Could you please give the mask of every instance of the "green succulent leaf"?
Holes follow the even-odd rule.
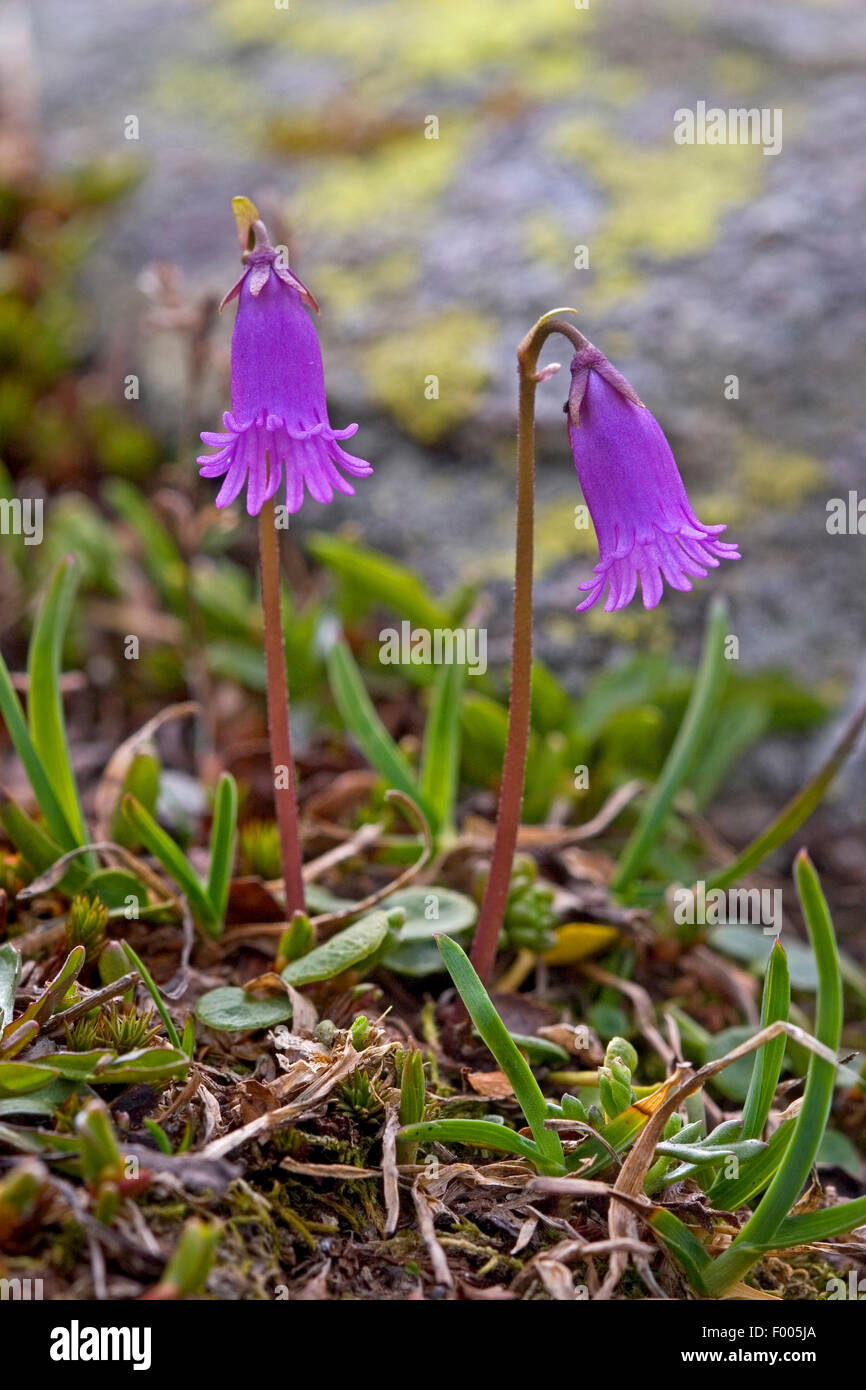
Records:
[[[372,960],[391,937],[393,929],[389,914],[383,911],[374,911],[338,933],[297,960],[291,962],[281,971],[283,980],[295,987],[328,979]]]
[[[196,1018],[205,1026],[220,1031],[253,1031],[270,1028],[287,1021],[292,1017],[293,1010],[291,1002],[287,995],[276,995],[265,998],[257,998],[247,993],[241,987],[227,986],[211,990],[199,999],[196,1009]]]

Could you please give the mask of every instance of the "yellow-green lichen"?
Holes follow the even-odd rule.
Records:
[[[410,327],[392,333],[368,345],[361,356],[362,370],[373,395],[411,435],[424,443],[435,443],[472,415],[479,395],[490,376],[490,357],[496,326],[478,315],[456,307],[432,318],[415,320]]]
[[[425,139],[423,123],[419,118],[417,134],[402,136],[370,152],[328,159],[318,174],[305,183],[292,200],[289,218],[303,226],[305,233],[346,234],[377,227],[402,228],[432,207],[450,182],[466,147],[467,122],[456,118],[442,125],[439,139]]]
[[[789,510],[799,507],[807,495],[823,484],[827,472],[823,464],[808,454],[783,449],[767,442],[746,437],[741,443],[736,469],[746,496],[752,503]]]
[[[558,124],[547,140],[552,152],[566,163],[585,169],[607,194],[608,205],[600,223],[584,239],[590,247],[590,267],[598,278],[597,288],[606,299],[633,289],[641,258],[649,256],[663,261],[704,251],[714,243],[723,214],[753,197],[759,188],[768,164],[757,146],[733,145],[715,146],[670,144],[643,146],[620,139],[595,121],[569,119]]]
[[[220,22],[233,38],[249,42],[252,37],[286,44],[303,52],[327,55],[330,61],[342,61],[357,75],[374,74],[380,90],[405,89],[423,81],[452,82],[495,65],[513,64],[523,70],[535,53],[583,39],[596,22],[591,9],[579,10],[565,0],[462,0],[428,0],[422,5],[406,6],[403,0],[386,0],[361,6],[317,0],[291,0],[291,11],[281,11],[259,0],[222,0],[216,11]]]

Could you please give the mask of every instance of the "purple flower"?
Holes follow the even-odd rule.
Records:
[[[737,547],[717,539],[725,525],[708,526],[700,522],[692,509],[670,447],[658,423],[628,383],[596,347],[588,343],[577,351],[571,366],[572,384],[568,406],[569,432],[577,473],[597,534],[600,556],[592,579],[578,586],[589,592],[576,611],[584,611],[597,603],[609,584],[604,610],[622,609],[633,600],[640,575],[644,608],[654,608],[662,597],[664,579],[672,588],[687,591],[693,588],[689,576],[703,577],[723,559],[740,559]]]
[[[223,415],[224,433],[202,432],[202,442],[218,451],[198,457],[202,477],[225,477],[216,499],[217,508],[231,504],[247,484],[247,512],[257,516],[265,501],[275,496],[285,470],[286,502],[289,513],[296,513],[302,505],[305,487],[318,503],[331,503],[335,490],[351,496],[355,490],[339,470],[360,478],[373,472],[369,463],[345,451],[340,443],[357,433],[358,424],[334,431],[328,419],[322,358],[316,331],[304,304],[319,308],[305,286],[291,273],[265,238],[261,229],[242,276],[222,302],[239,297],[231,351],[232,411]]]

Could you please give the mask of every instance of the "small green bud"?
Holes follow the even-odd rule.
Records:
[[[586,1123],[588,1120],[588,1112],[582,1101],[576,1096],[569,1093],[564,1093],[561,1099],[561,1106],[564,1117]]]
[[[86,1182],[95,1187],[112,1180],[119,1180],[123,1175],[123,1158],[117,1142],[109,1111],[103,1101],[94,1098],[83,1107],[76,1117],[75,1128],[81,1140],[81,1155],[82,1171]]]
[[[353,1046],[357,1051],[361,1051],[366,1045],[370,1032],[370,1026],[369,1021],[365,1015],[359,1015],[354,1020],[351,1026],[351,1037]]]
[[[630,1042],[624,1038],[616,1036],[609,1041],[606,1049],[604,1061],[605,1066],[611,1066],[613,1058],[619,1058],[626,1066],[631,1074],[636,1071],[639,1059],[637,1052]]]
[[[337,1030],[335,1025],[332,1020],[326,1018],[319,1021],[315,1026],[313,1033],[313,1038],[329,1050],[332,1047]]]
[[[634,1093],[631,1086],[631,1077],[629,1069],[617,1056],[612,1058],[611,1065],[600,1068],[598,1073],[600,1099],[605,1112],[609,1118],[613,1119],[627,1109],[634,1099]]]
[[[164,1294],[177,1298],[181,1298],[201,1292],[204,1287],[213,1262],[216,1245],[221,1235],[220,1228],[193,1217],[185,1225],[174,1252],[165,1269],[159,1287]]]
[[[308,916],[302,912],[298,911],[293,914],[291,923],[280,936],[275,963],[275,970],[279,973],[290,963],[309,953],[315,943],[315,933]]]
[[[593,1103],[587,1109],[587,1121],[594,1129],[599,1130],[605,1125],[605,1116],[603,1112],[597,1104]]]
[[[426,1102],[426,1084],[422,1053],[417,1049],[410,1049],[405,1052],[402,1068],[399,1117],[402,1126],[419,1123],[423,1120]],[[417,1144],[398,1137],[396,1149],[398,1163],[414,1163],[417,1153]]]

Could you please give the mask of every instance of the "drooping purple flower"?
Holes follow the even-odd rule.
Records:
[[[705,526],[695,515],[664,432],[630,385],[595,346],[589,343],[579,349],[571,363],[572,383],[568,406],[569,434],[578,476],[597,533],[600,557],[592,579],[578,586],[589,593],[577,609],[578,613],[595,605],[608,587],[605,611],[623,608],[632,601],[640,577],[644,608],[651,609],[659,603],[665,580],[672,588],[688,592],[692,587],[690,576],[703,577],[723,559],[740,559],[737,546],[718,540],[726,525]]]
[[[256,224],[257,246],[248,256],[243,274],[222,302],[239,299],[231,350],[232,411],[223,415],[224,432],[202,432],[202,442],[218,451],[198,457],[202,477],[225,477],[215,501],[218,508],[231,504],[247,484],[247,512],[257,516],[266,500],[274,497],[285,473],[287,510],[292,514],[301,509],[305,488],[318,503],[331,503],[335,490],[351,496],[355,490],[339,469],[354,477],[369,476],[373,471],[370,463],[345,451],[340,443],[357,433],[357,423],[336,431],[329,423],[321,352],[315,327],[304,305],[317,309],[316,301],[269,244],[261,224]]]

